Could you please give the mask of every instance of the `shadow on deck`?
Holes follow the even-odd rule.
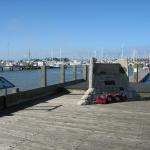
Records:
[[[29,102],[24,102],[20,104],[10,107],[6,109],[0,110],[0,117],[7,116],[13,116],[13,113],[18,111],[21,110],[25,109],[29,107],[31,107],[38,104],[43,103],[47,103],[47,101],[53,99],[64,95],[68,93],[66,92],[62,93],[58,93],[60,94],[45,97],[34,100],[28,101]],[[55,106],[50,106],[52,107],[47,109],[43,108],[39,109],[34,109],[37,110],[44,110],[51,111],[58,108],[62,106],[63,105],[57,105]],[[32,107],[31,109],[27,109],[29,110],[33,110]],[[43,106],[39,106],[37,107],[41,107]]]

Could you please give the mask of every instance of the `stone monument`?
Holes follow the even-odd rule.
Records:
[[[96,59],[95,58],[91,58],[90,62],[89,73],[89,87],[82,98],[82,99],[78,104],[82,105],[87,104],[91,104],[95,102],[95,98],[97,94],[98,95],[105,93],[118,93],[122,88],[129,98],[133,98],[135,92],[130,88],[129,83],[129,79],[127,75],[126,70],[120,65],[122,64],[116,63],[107,64],[105,63],[96,63]]]

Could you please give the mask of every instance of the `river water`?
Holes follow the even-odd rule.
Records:
[[[0,76],[2,76],[4,77],[11,82],[18,88],[22,91],[28,90],[40,87],[40,82],[41,70],[25,70],[21,71],[3,71],[5,72],[0,71]],[[56,84],[60,82],[60,69],[58,68],[56,69],[47,69],[47,84],[50,85]],[[66,81],[71,81],[72,79],[72,67],[67,67],[65,71],[66,77]],[[82,77],[82,70],[81,66],[78,66],[77,69],[77,79],[81,79]]]

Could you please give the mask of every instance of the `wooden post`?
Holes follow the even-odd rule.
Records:
[[[78,66],[74,65],[72,67],[73,71],[72,69],[73,75],[72,79],[75,80],[77,79],[77,67]]]
[[[1,67],[1,71],[3,71],[3,67]]]
[[[82,76],[83,80],[87,80],[87,65],[82,65]]]
[[[64,83],[65,81],[65,65],[61,65],[60,72],[60,83]]]
[[[41,66],[41,87],[46,87],[47,85],[47,70],[45,65],[43,66]]]

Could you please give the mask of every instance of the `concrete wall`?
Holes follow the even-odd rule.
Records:
[[[6,107],[9,107],[23,102],[35,99],[41,97],[53,94],[56,94],[57,92],[57,87],[53,86],[49,86],[51,87],[39,88],[27,91],[17,93],[13,94],[11,94],[5,97],[6,99],[5,98],[6,102]]]
[[[4,96],[1,96],[0,99],[0,111],[2,108],[3,110],[5,105],[4,100]]]
[[[130,83],[130,85],[136,92],[141,93],[150,93],[150,84],[148,83]]]
[[[117,60],[116,63],[122,64],[121,65],[124,69],[127,75],[128,75],[128,63],[127,59],[119,59],[121,60]]]
[[[51,95],[56,94],[62,90],[65,86],[67,86],[78,83],[82,82],[84,80],[80,79],[82,80],[77,80],[64,83],[58,84],[53,85],[45,87],[35,89],[21,92],[13,94],[8,95],[4,97],[5,96],[0,97],[0,109],[6,108],[12,106],[25,102],[39,98],[46,96],[50,96]]]

